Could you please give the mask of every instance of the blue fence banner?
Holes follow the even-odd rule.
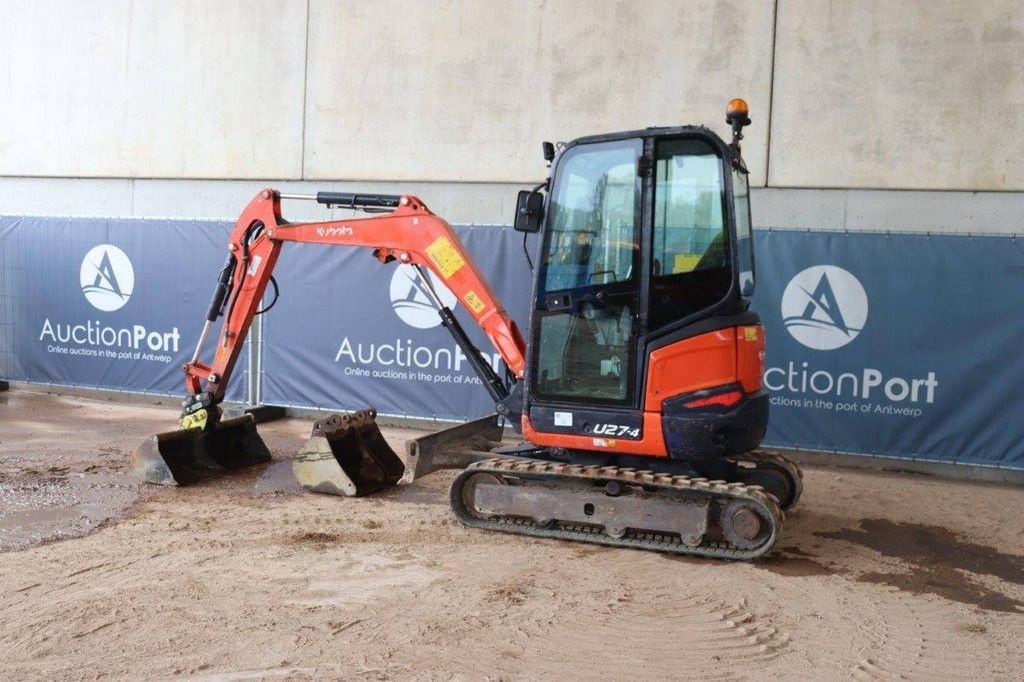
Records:
[[[331,248],[317,245],[285,244],[275,272],[282,298],[263,324],[261,395],[266,403],[293,406],[359,409],[372,404],[381,414],[461,420],[493,413],[494,406],[465,356],[441,321],[418,272],[412,265],[380,264],[369,249]],[[454,227],[471,257],[525,335],[532,276],[522,251],[522,235],[507,227]],[[450,291],[433,274],[427,274],[443,302],[455,311],[474,344],[499,373],[503,370],[499,355]]]
[[[788,231],[756,230],[757,288],[753,305],[767,328],[765,383],[773,402],[766,444],[773,446],[1024,469],[1024,352],[1024,242],[1013,237]],[[190,358],[223,257],[230,223],[206,221],[0,217],[0,378],[178,396],[184,391],[180,365]],[[275,274],[282,296],[262,324],[259,403],[350,410],[372,404],[383,414],[464,421],[493,411],[493,405],[461,350],[442,326],[418,272],[409,266],[381,265],[367,250],[286,243]],[[522,253],[521,235],[511,228],[455,227],[458,235],[508,311],[526,333],[532,277]],[[487,360],[500,370],[500,359],[451,293],[436,278],[431,281],[445,303],[453,307]],[[229,389],[230,400],[246,399],[246,359],[243,354]]]
[[[1024,468],[1024,355],[1019,348],[1024,336],[1024,242],[1010,237],[955,236],[762,230],[756,233],[758,288],[752,307],[760,313],[767,330],[765,382],[772,395],[767,443],[776,446]]]
[[[224,261],[229,224],[224,222],[40,217],[0,217],[0,377],[31,382],[181,396],[186,391],[181,366],[191,358],[218,272]],[[243,354],[229,398],[237,401],[245,398],[247,355]]]

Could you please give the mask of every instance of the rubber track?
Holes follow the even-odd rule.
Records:
[[[795,490],[790,503],[781,507],[786,512],[796,506],[803,492],[803,473],[799,466],[792,460],[779,453],[765,450],[754,450],[729,459],[738,462],[766,463],[784,470],[788,473],[795,486]]]
[[[757,486],[650,472],[611,466],[584,466],[518,458],[495,458],[474,463],[461,472],[453,482],[450,491],[450,504],[457,518],[466,526],[533,536],[586,542],[611,546],[633,548],[673,554],[735,560],[751,560],[764,555],[772,549],[779,538],[784,520],[784,514],[774,497]],[[463,500],[463,487],[470,478],[479,473],[488,473],[498,476],[513,475],[524,479],[545,480],[566,479],[604,481],[616,480],[628,485],[643,485],[666,490],[675,490],[709,496],[715,499],[743,499],[759,507],[766,517],[773,521],[770,535],[761,546],[754,549],[741,549],[723,541],[711,542],[704,540],[702,544],[694,547],[684,545],[679,537],[658,532],[638,532],[630,530],[621,538],[610,537],[599,527],[565,523],[554,527],[539,527],[534,521],[517,517],[479,517],[468,509]]]

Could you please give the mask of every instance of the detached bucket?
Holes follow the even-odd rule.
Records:
[[[131,463],[137,474],[146,482],[164,485],[185,485],[271,460],[271,454],[256,429],[254,419],[250,414],[222,421],[213,430],[183,429],[157,434],[148,438],[134,450],[131,456]]]
[[[358,412],[332,415],[314,424],[312,435],[293,461],[293,471],[296,478],[303,486],[316,492],[346,496],[363,496],[397,484],[406,469],[403,462],[385,441],[375,421],[376,409],[370,408]]]

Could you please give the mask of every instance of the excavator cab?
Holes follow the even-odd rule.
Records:
[[[523,415],[525,433],[532,443],[590,453],[599,461],[601,451],[684,460],[705,460],[712,469],[715,461],[759,446],[767,424],[768,397],[760,382],[764,335],[757,315],[748,310],[755,283],[747,173],[739,151],[740,125],[730,145],[704,127],[653,128],[577,139],[557,148],[543,208],[521,196],[517,213],[530,216],[518,228],[537,227],[541,234],[533,302]]]

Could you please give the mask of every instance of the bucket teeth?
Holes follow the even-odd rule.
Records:
[[[253,418],[249,414],[239,417],[222,421],[210,430],[192,429],[181,429],[150,436],[134,450],[131,456],[131,464],[141,479],[147,482],[164,485],[185,485],[236,470],[270,461],[271,454],[256,430]]]
[[[293,473],[302,485],[316,492],[348,496],[363,496],[396,484],[405,472],[405,464],[386,442],[375,421],[376,411],[370,408],[353,413],[334,414],[315,423],[310,440],[305,444],[293,461]]]

